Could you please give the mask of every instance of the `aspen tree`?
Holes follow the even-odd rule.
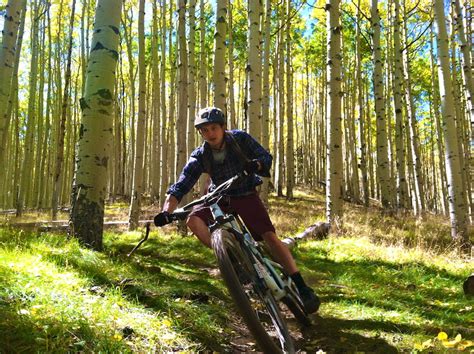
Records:
[[[176,180],[178,171],[176,170],[177,160],[175,137],[176,120],[175,116],[176,108],[176,66],[177,54],[173,48],[178,48],[177,46],[173,47],[173,39],[175,35],[173,32],[173,23],[174,3],[170,1],[169,12],[168,50],[169,54],[170,70],[169,110],[168,117],[169,117],[167,145],[169,159],[167,168],[169,169],[169,180]]]
[[[39,74],[37,111],[38,115],[36,131],[37,129],[37,136],[36,141],[38,154],[34,162],[35,164],[34,169],[35,173],[34,178],[34,184],[32,197],[32,206],[41,209],[48,204],[43,199],[39,199],[40,191],[42,188],[41,182],[44,175],[43,164],[45,157],[42,153],[44,139],[48,136],[49,132],[48,126],[45,124],[44,109],[44,100],[45,82],[46,70],[40,70]],[[40,39],[39,44],[40,48],[46,48],[46,40],[47,16],[42,16],[40,28],[44,29],[39,34]],[[44,67],[47,59],[45,50],[39,50],[39,67]],[[46,10],[48,13],[51,7],[49,5]]]
[[[278,88],[278,117],[276,122],[277,126],[277,135],[276,140],[277,144],[276,155],[276,164],[275,183],[277,190],[277,196],[283,196],[284,172],[285,163],[284,158],[284,132],[285,110],[285,89],[284,91],[285,84],[284,79],[285,75],[284,58],[284,45],[283,32],[281,29],[278,34],[278,82],[277,80]]]
[[[186,10],[186,0],[178,0],[178,81],[178,98],[176,128],[176,150],[177,154],[176,165],[176,172],[180,173],[186,162],[187,153],[186,143],[188,111],[188,61],[186,41],[186,22],[185,18]]]
[[[39,51],[38,44],[39,22],[41,18],[41,7],[36,0],[34,0],[32,5],[31,18],[31,42],[32,40],[29,86],[29,94],[27,114],[27,118],[24,151],[24,155],[21,170],[21,179],[18,202],[17,214],[21,215],[24,206],[31,206],[30,202],[32,195],[31,191],[32,187],[33,168],[33,164],[35,153],[35,146],[34,142],[35,138],[36,114],[37,114],[36,103],[37,105],[36,96],[37,92],[38,52]]]
[[[287,66],[286,73],[287,95],[287,134],[286,157],[286,195],[288,199],[293,199],[293,190],[295,182],[294,159],[294,132],[293,109],[293,79],[292,56],[291,27],[291,22],[288,21],[285,29],[286,35],[286,49],[287,47],[286,60]],[[289,19],[291,15],[291,0],[287,0],[286,16]]]
[[[328,96],[327,103],[327,156],[326,179],[326,213],[328,222],[337,225],[341,220],[343,212],[342,197],[342,161],[341,98],[342,94],[341,89],[341,29],[339,21],[340,0],[326,1],[327,23],[327,70],[328,74],[327,83]]]
[[[250,134],[260,141],[261,129],[261,103],[262,99],[261,74],[262,69],[260,51],[261,53],[260,42],[261,35],[260,31],[261,5],[261,0],[248,0],[248,62],[246,70],[247,70],[249,78],[249,94],[247,103],[248,107],[248,130]]]
[[[56,220],[58,208],[59,199],[62,188],[62,178],[64,154],[64,143],[69,101],[70,100],[69,93],[71,77],[72,46],[75,10],[75,0],[73,0],[71,7],[71,14],[69,26],[70,33],[69,33],[65,79],[64,90],[61,111],[61,117],[58,135],[58,142],[56,159],[53,183],[52,204],[52,220]]]
[[[82,10],[80,19],[81,23],[80,30],[80,50],[81,76],[81,81],[82,85],[81,89],[81,93],[84,94],[85,83],[86,79],[86,57],[89,51],[89,15],[88,17],[89,0],[82,0],[81,3]]]
[[[158,12],[158,7],[156,3],[153,3],[153,12],[151,54],[152,58],[151,67],[151,74],[153,78],[149,86],[152,91],[152,113],[151,117],[152,121],[152,144],[150,174],[151,172],[151,194],[153,201],[158,202],[160,199],[160,193],[161,175],[160,177],[161,149],[162,140],[161,133],[161,113],[162,109],[161,104],[161,98],[165,94],[161,90],[161,82],[159,62],[164,56],[163,51],[160,58],[159,54]]]
[[[456,120],[452,90],[451,74],[450,70],[448,41],[443,4],[443,0],[435,0],[434,6],[435,18],[437,29],[438,69],[440,96],[441,94],[441,109],[443,117],[443,126],[446,151],[446,160],[447,174],[449,199],[449,206],[451,225],[451,237],[465,246],[467,246],[469,242],[467,231],[467,210],[461,176],[462,172],[459,162],[459,149],[457,140],[456,125]]]
[[[136,141],[135,153],[133,167],[131,198],[129,217],[129,230],[135,230],[138,226],[139,216],[141,205],[141,196],[143,192],[143,186],[144,154],[146,115],[146,84],[145,41],[144,21],[145,13],[145,0],[139,0],[138,29],[138,51],[139,86],[138,109],[138,114],[136,136],[135,143]]]
[[[467,122],[465,111],[466,106],[470,105],[461,97],[462,95],[460,88],[462,84],[459,79],[458,70],[456,69],[461,61],[456,55],[461,53],[456,50],[455,35],[455,27],[454,10],[451,6],[451,18],[450,20],[451,28],[449,41],[452,55],[450,55],[452,71],[453,93],[456,121],[456,128],[459,153],[459,163],[461,167],[462,187],[464,192],[465,202],[467,206],[469,216],[469,208],[471,205],[469,196],[471,188],[470,187],[470,180],[468,170],[468,166],[466,163],[469,159],[469,155],[467,147],[469,144],[468,138],[469,134],[466,134],[467,127],[465,123]]]
[[[225,74],[226,52],[227,22],[226,23],[227,9],[227,0],[217,0],[216,23],[216,28],[214,38],[215,39],[214,46],[214,67],[213,74],[214,96],[214,106],[220,108],[226,116],[227,113],[227,107],[226,100],[227,96],[226,91],[226,78]]]
[[[117,0],[98,0],[97,5],[91,49],[88,65],[84,97],[81,99],[82,119],[79,136],[74,185],[72,199],[71,222],[72,234],[79,238],[83,243],[97,250],[101,250],[103,246],[102,240],[104,211],[107,181],[107,171],[112,135],[112,127],[115,78],[115,70],[118,58],[119,29],[120,23],[121,2]]]
[[[200,27],[200,58],[199,81],[199,90],[200,104],[200,108],[203,108],[207,106],[207,61],[205,30],[205,0],[200,0],[200,21],[199,19]]]
[[[270,56],[271,58],[270,48],[271,8],[271,0],[265,0],[265,13],[263,50],[262,91],[262,139],[261,144],[268,152],[269,148],[269,139],[270,109]],[[263,178],[263,183],[260,197],[264,203],[268,203],[269,183],[269,178]]]
[[[235,100],[234,63],[234,50],[233,27],[233,10],[234,8],[230,0],[229,0],[227,5],[229,10],[228,27],[228,39],[229,53],[228,57],[229,77],[228,83],[229,99],[229,113],[227,117],[227,129],[233,129],[237,128],[237,118],[236,113]]]
[[[4,130],[5,133],[1,139],[2,135],[0,130],[0,139],[1,148],[5,149],[11,146],[11,151],[13,151],[13,146],[8,143],[8,133],[15,107],[18,107],[18,75],[19,63],[24,32],[26,13],[26,0],[18,1],[21,6],[20,21],[15,45],[8,51],[8,40],[4,38],[0,56],[0,68],[1,82],[0,86],[7,83],[3,81],[9,70],[9,65],[12,65],[11,84],[10,91],[7,102],[3,102],[1,96],[0,99],[0,107],[5,103],[6,107],[5,115],[6,119]],[[0,171],[0,193],[3,197],[0,201],[0,206],[14,205],[7,203],[7,194],[14,195],[15,185],[14,185],[18,178],[5,178],[7,170],[3,167]],[[0,151],[0,166],[5,166],[5,162],[6,150]],[[5,21],[3,34],[8,33],[7,28],[11,25],[10,21]],[[10,54],[6,52],[14,53],[13,62],[9,63],[7,59]],[[13,163],[12,172],[9,176],[14,175],[16,165]],[[9,198],[10,203],[13,203],[13,198]],[[19,157],[19,154],[15,153],[15,158]],[[12,8],[7,9],[7,15]],[[19,150],[18,144],[14,149]],[[4,116],[0,116],[1,121]],[[14,163],[15,159],[10,159]],[[3,114],[2,107],[0,110]],[[12,20],[12,17],[7,18]],[[0,91],[0,96],[3,94]],[[15,135],[17,140],[18,135]],[[0,126],[3,124],[0,122]]]
[[[365,128],[366,124],[365,119],[365,115],[363,89],[362,60],[361,37],[361,25],[362,17],[361,19],[360,0],[358,1],[357,18],[356,41],[356,59],[357,57],[356,68],[357,86],[359,114],[359,128],[358,133],[359,139],[359,146],[360,164],[362,188],[362,198],[364,206],[369,206],[369,194],[367,170],[367,159],[366,154],[367,154],[365,134]],[[378,25],[380,31],[380,22]],[[370,121],[368,123],[370,126]]]
[[[130,92],[128,96],[129,112],[128,122],[129,126],[129,144],[128,144],[130,151],[127,157],[127,165],[126,172],[128,177],[125,186],[126,192],[131,191],[133,180],[133,168],[135,159],[136,139],[136,107],[135,100],[136,96],[135,73],[135,61],[133,51],[132,34],[130,33],[133,23],[133,10],[130,4],[128,9],[125,7],[126,3],[124,2],[124,9],[123,30],[124,28],[123,36],[126,46],[128,70],[128,79],[130,87]]]
[[[434,41],[433,34],[434,33],[433,28],[431,28],[430,35],[430,71],[433,79],[431,85],[432,85],[433,99],[432,97],[435,124],[437,139],[437,149],[439,156],[438,163],[439,161],[439,173],[441,185],[439,199],[440,197],[443,214],[447,214],[448,207],[447,206],[448,201],[447,182],[447,176],[444,155],[445,157],[445,151],[442,142],[444,138],[444,134],[441,125],[441,119],[438,107],[440,107],[440,102],[439,91],[436,85],[439,86],[437,75],[435,68],[434,48],[433,41]]]
[[[45,119],[45,125],[47,132],[44,137],[42,145],[42,154],[44,157],[46,168],[43,185],[43,187],[40,191],[39,200],[44,200],[49,202],[51,200],[53,184],[52,182],[54,177],[54,165],[53,150],[50,145],[53,140],[54,129],[53,124],[53,119],[52,115],[54,102],[53,101],[53,94],[54,90],[53,85],[53,48],[52,25],[50,13],[50,6],[46,12],[47,22],[48,53],[47,64],[48,79],[47,84]]]
[[[405,103],[407,110],[407,114],[409,133],[409,142],[411,150],[412,169],[414,178],[414,191],[416,198],[416,206],[415,213],[420,215],[425,209],[424,180],[422,170],[422,164],[420,150],[420,145],[418,132],[418,128],[416,120],[416,111],[414,99],[412,92],[411,65],[410,58],[408,54],[408,35],[407,20],[406,5],[403,24],[402,28],[405,41],[405,48],[402,53],[402,57],[403,73],[405,85]]]
[[[403,86],[402,81],[402,74],[403,70],[401,41],[400,34],[400,9],[399,0],[394,0],[395,8],[395,12],[393,20],[394,68],[393,93],[395,109],[395,138],[396,150],[397,172],[397,177],[398,207],[404,209],[408,208],[408,190],[406,178],[406,173],[405,162],[406,152],[404,140],[403,110],[402,99]]]
[[[189,57],[188,66],[188,128],[187,137],[188,156],[193,151],[196,146],[195,138],[196,134],[194,126],[194,120],[196,112],[196,71],[195,46],[196,14],[195,16],[196,8],[196,0],[190,0],[189,5],[189,30],[188,59]]]
[[[465,27],[462,19],[466,17],[462,8],[459,0],[452,0],[455,11],[455,22],[457,34],[460,42],[460,47],[462,55],[461,60],[463,82],[465,94],[468,104],[468,109],[470,116],[470,121],[474,123],[474,82],[472,72],[472,42],[467,40]],[[471,12],[472,10],[472,3],[471,5]]]
[[[2,33],[2,44],[0,48],[0,166],[3,165],[4,156],[5,156],[4,150],[7,140],[7,129],[10,118],[7,114],[8,104],[10,97],[15,56],[17,50],[16,45],[18,30],[20,22],[22,9],[26,6],[26,1],[13,0],[9,0],[5,8],[4,27]],[[3,175],[4,171],[0,172],[0,181],[3,181]],[[0,171],[5,169],[1,168]]]
[[[161,55],[160,76],[161,98],[161,115],[162,113],[161,122],[161,159],[160,174],[161,178],[160,187],[160,206],[164,202],[166,191],[168,187],[169,172],[167,163],[168,159],[168,143],[166,127],[170,119],[167,119],[166,90],[166,13],[166,0],[162,0],[160,4],[161,12]]]

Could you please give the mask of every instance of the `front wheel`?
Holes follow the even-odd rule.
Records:
[[[264,353],[294,353],[294,346],[284,319],[281,314],[279,307],[275,299],[268,289],[259,289],[257,284],[259,280],[251,262],[234,235],[225,230],[219,229],[212,232],[212,244],[223,279],[240,313],[261,349]]]

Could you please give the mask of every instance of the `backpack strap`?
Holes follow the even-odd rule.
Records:
[[[232,133],[226,132],[226,136],[229,136],[231,144],[229,146],[238,157],[239,160],[243,167],[249,160],[249,158],[245,155],[240,146],[235,138]]]

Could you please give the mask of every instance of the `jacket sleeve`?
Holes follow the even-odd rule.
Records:
[[[179,201],[190,191],[198,180],[200,176],[203,172],[203,168],[202,164],[198,155],[193,152],[187,163],[183,169],[177,181],[168,189],[167,193],[173,195]]]

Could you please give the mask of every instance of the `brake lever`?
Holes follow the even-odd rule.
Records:
[[[149,235],[150,229],[150,222],[147,222],[145,226],[146,228],[146,232],[144,238],[140,240],[138,244],[128,253],[127,257],[131,257],[132,254],[147,240]]]

